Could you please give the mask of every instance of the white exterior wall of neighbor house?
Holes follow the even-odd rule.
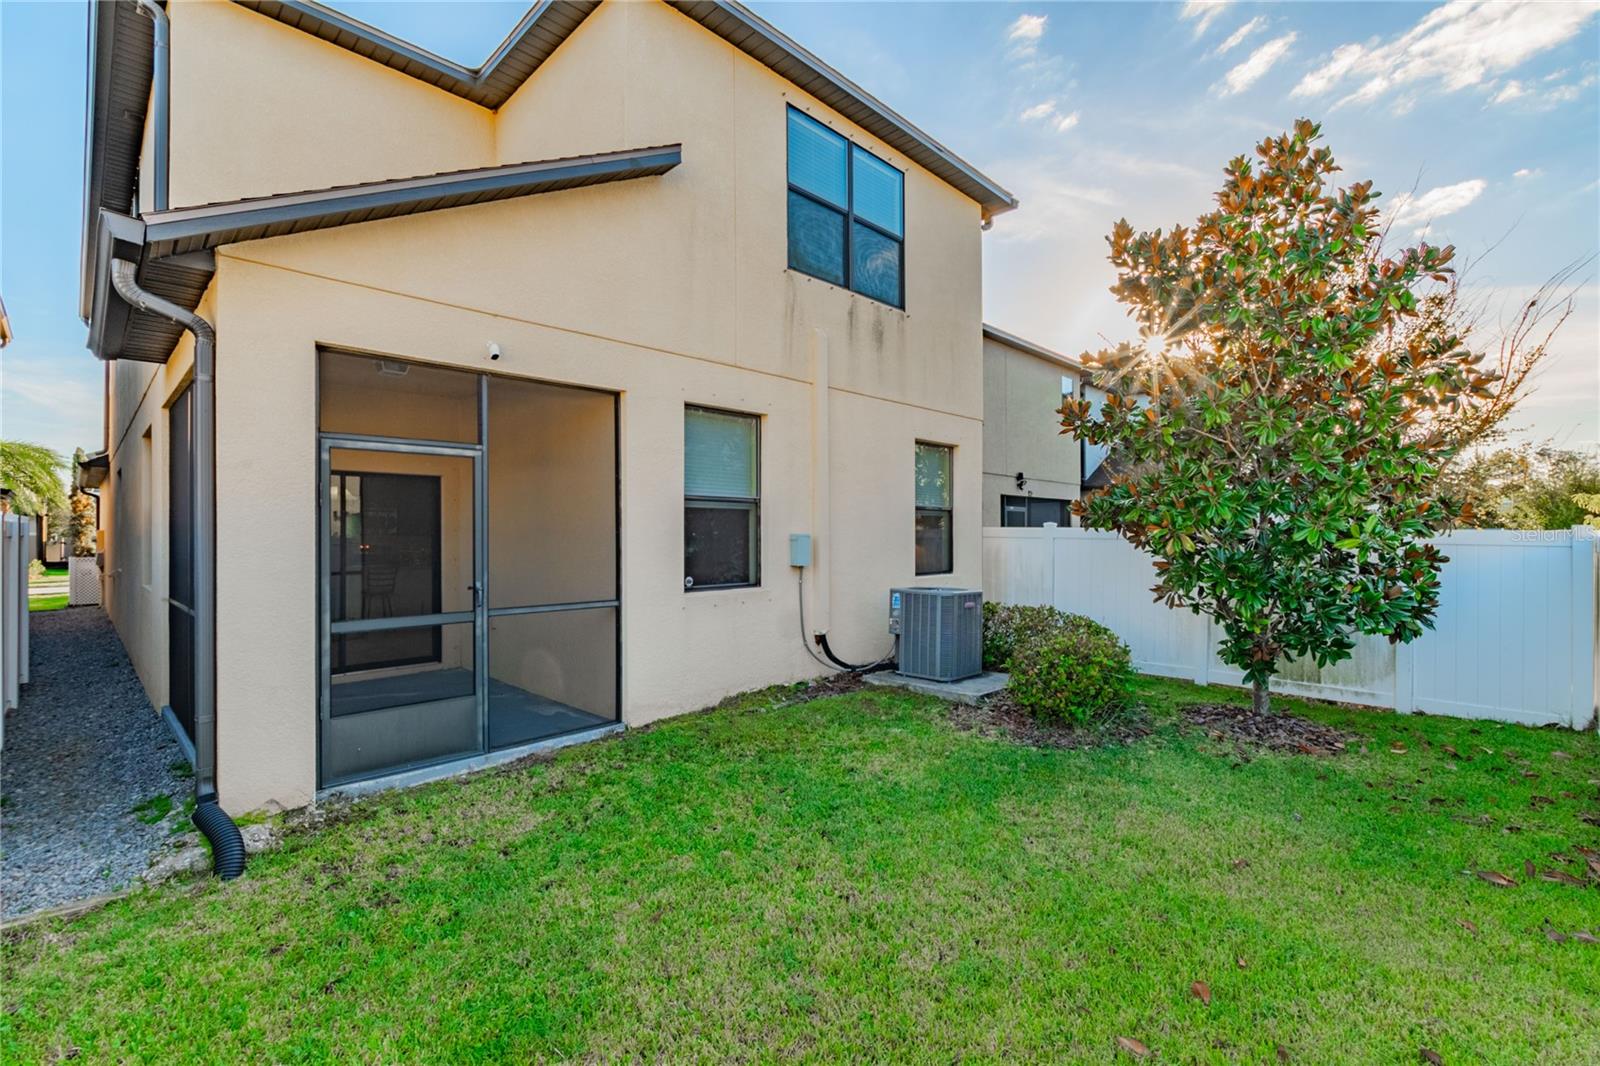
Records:
[[[982,521],[985,528],[1002,526],[1002,496],[1030,496],[1048,499],[1075,500],[1080,496],[1080,451],[1075,437],[1059,433],[1063,377],[1072,379],[1075,390],[1081,388],[1082,374],[1072,365],[1014,345],[990,334],[983,339],[984,396]],[[1027,485],[1019,490],[1016,475],[1025,473]]]
[[[316,792],[316,349],[323,345],[615,391],[621,398],[623,719],[632,726],[705,705],[731,692],[819,673],[803,646],[786,536],[809,531],[817,544],[806,619],[845,657],[863,661],[887,653],[886,590],[895,584],[980,584],[982,403],[980,207],[692,21],[659,4],[603,4],[496,115],[233,5],[173,5],[173,205],[502,162],[682,142],[683,165],[664,176],[221,248],[207,312],[218,329],[218,772],[222,803],[231,811],[305,804]],[[793,103],[905,171],[905,312],[786,270],[785,106]],[[687,594],[683,590],[683,411],[691,403],[762,415],[761,587]],[[917,440],[954,445],[954,572],[913,576],[913,460]],[[166,652],[158,636],[128,642],[154,700],[163,695]],[[329,133],[303,116],[330,112],[330,100],[368,117]],[[151,609],[124,585],[114,613],[124,634]],[[139,411],[174,394],[182,373],[169,365]],[[150,370],[118,368],[116,394],[121,401]],[[121,511],[118,553],[137,551]]]

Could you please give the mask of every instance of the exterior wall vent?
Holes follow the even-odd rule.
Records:
[[[956,681],[982,673],[982,592],[977,590],[942,587],[893,588],[890,592],[890,632],[899,635],[898,672],[906,676],[938,681]]]

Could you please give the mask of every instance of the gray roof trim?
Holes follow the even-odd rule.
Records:
[[[667,0],[668,4],[887,143],[981,205],[990,216],[1017,208],[1018,202],[1012,194],[955,155],[943,145],[736,0]]]
[[[492,110],[500,107],[579,24],[598,6],[599,0],[542,0],[534,5],[482,66],[469,69],[313,0],[234,0],[242,6]]]
[[[165,362],[183,334],[182,327],[162,317],[135,311],[114,292],[108,280],[113,258],[138,261],[141,287],[191,311],[199,305],[215,272],[214,248],[229,244],[449,208],[663,174],[681,163],[681,145],[670,145],[376,182],[149,213],[142,219],[103,209],[96,218],[89,346],[99,358]]]
[[[598,5],[598,0],[539,0],[483,65],[468,69],[311,0],[233,0],[241,5],[492,110],[502,106]],[[1014,209],[1019,204],[1009,192],[736,0],[667,0],[670,6],[855,122],[981,205],[990,216]]]
[[[146,258],[154,260],[222,245],[466,205],[663,174],[681,163],[681,145],[670,145],[376,182],[151,213],[145,216]]]
[[[1080,360],[1019,337],[986,323],[982,327],[984,337],[1025,353],[1066,367],[1081,372],[1088,372],[1088,367]]]
[[[153,23],[129,0],[111,0],[89,4],[83,223],[80,271],[80,316],[88,322],[94,298],[95,226],[101,209],[126,214],[133,209],[144,124],[151,84],[153,39]]]

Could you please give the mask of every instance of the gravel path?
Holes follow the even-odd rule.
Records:
[[[7,716],[0,772],[0,914],[7,918],[121,888],[144,871],[179,822],[188,823],[181,810],[192,786],[181,749],[153,709],[107,616],[100,608],[85,607],[35,614],[31,620],[31,683],[23,688],[19,708]],[[133,808],[162,795],[170,797],[172,811],[150,825],[140,820]]]

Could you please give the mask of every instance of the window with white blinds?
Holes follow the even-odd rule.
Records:
[[[750,586],[759,584],[759,419],[755,416],[690,406],[685,410],[685,572],[685,590]]]

